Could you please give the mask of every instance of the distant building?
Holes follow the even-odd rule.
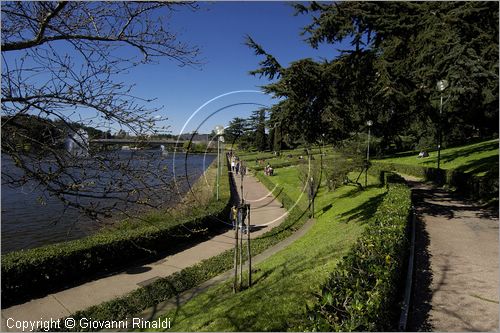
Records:
[[[65,147],[68,152],[72,155],[77,156],[89,156],[89,137],[88,132],[83,129],[79,129],[78,131],[70,131],[65,141]]]

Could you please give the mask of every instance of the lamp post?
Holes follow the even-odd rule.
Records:
[[[220,142],[223,141],[224,128],[222,125],[218,125],[215,127],[215,131],[217,138],[217,164],[216,185],[216,198],[218,202],[219,200],[219,189],[220,169]]]
[[[366,161],[365,180],[365,187],[367,187],[367,173],[369,165],[370,149],[370,137],[371,131],[370,131],[372,124],[373,126],[373,121],[369,120],[365,123],[368,127],[368,131],[367,146],[367,156]]]
[[[439,121],[438,136],[438,151],[437,168],[440,169],[440,157],[441,153],[442,137],[442,119],[443,99],[443,92],[449,85],[448,81],[446,80],[441,80],[437,82],[437,90],[441,92],[440,103]]]

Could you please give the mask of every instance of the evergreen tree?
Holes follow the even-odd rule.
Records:
[[[304,31],[310,35],[308,40],[314,48],[322,42],[334,43],[352,37],[356,52],[371,50],[377,54],[372,63],[376,76],[373,89],[374,104],[378,104],[378,109],[392,110],[388,120],[386,128],[401,130],[412,128],[422,131],[424,124],[429,124],[429,119],[436,127],[439,122],[437,108],[439,94],[435,88],[437,80],[446,79],[451,83],[445,94],[450,97],[443,119],[448,129],[452,126],[465,136],[472,135],[474,130],[480,130],[479,134],[488,135],[498,131],[498,3],[489,2],[344,2],[328,5],[312,4],[307,7],[299,5],[295,7],[301,12],[311,12],[318,15]]]
[[[279,80],[264,87],[265,91],[283,99],[271,109],[271,116],[282,121],[287,135],[294,140],[304,140],[310,143],[315,142],[323,134],[331,140],[345,139],[355,132],[365,131],[367,119],[375,122],[371,133],[382,137],[382,146],[388,147],[392,142],[401,147],[401,135],[413,136],[416,145],[419,141],[425,142],[434,137],[439,124],[443,123],[447,141],[457,143],[473,135],[490,136],[498,130],[498,4],[493,2],[339,2],[323,4],[313,2],[306,5],[296,4],[297,12],[313,14],[312,23],[303,29],[312,48],[322,43],[337,43],[351,39],[352,49],[342,51],[340,56],[330,61],[316,62],[309,59],[298,60],[286,68],[249,37],[246,42],[258,55],[264,57],[259,68],[249,73]],[[440,118],[439,109],[440,92],[436,90],[436,82],[442,79],[448,80],[451,86],[443,93],[447,102]]]
[[[229,124],[225,130],[225,134],[226,142],[231,144],[237,143],[246,142],[248,138],[247,137],[247,133],[250,127],[248,120],[240,117],[235,117]]]
[[[253,112],[249,120],[250,125],[249,130],[253,133],[252,136],[253,141],[252,144],[258,151],[265,151],[267,148],[267,143],[265,129],[265,125],[266,121],[265,116],[266,109],[260,109]]]

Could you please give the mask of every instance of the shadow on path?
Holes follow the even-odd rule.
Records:
[[[485,296],[492,292],[498,294],[498,289],[488,289],[482,286],[488,286],[496,280],[498,285],[498,266],[492,265],[491,260],[498,261],[498,251],[491,250],[498,247],[498,238],[492,237],[492,233],[498,234],[498,211],[484,209],[475,203],[430,185],[415,181],[407,181],[412,190],[412,200],[417,218],[416,223],[414,284],[412,290],[410,310],[407,326],[408,331],[453,331],[460,330],[475,331],[498,326],[498,316],[490,318],[488,314],[492,310],[482,298],[474,294]]]
[[[414,282],[412,290],[410,313],[407,326],[408,331],[432,331],[432,326],[429,319],[429,312],[431,308],[432,293],[431,288],[432,277],[433,277],[430,265],[429,240],[429,235],[426,230],[424,223],[420,217],[417,217],[415,229],[416,234],[415,241],[415,259]]]

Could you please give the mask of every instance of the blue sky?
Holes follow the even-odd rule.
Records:
[[[192,131],[203,123],[198,132],[204,133],[210,132],[216,124],[226,125],[235,116],[246,117],[261,105],[270,105],[276,101],[259,92],[259,86],[267,84],[267,79],[249,75],[248,71],[258,68],[258,62],[262,59],[254,54],[244,43],[247,33],[268,52],[274,55],[283,66],[287,66],[290,62],[303,58],[310,57],[318,60],[322,58],[331,59],[338,55],[337,48],[347,48],[348,46],[339,46],[325,45],[316,50],[307,45],[300,34],[302,27],[311,22],[311,18],[305,15],[293,16],[294,11],[289,2],[219,2],[215,3],[199,3],[200,9],[196,11],[181,9],[173,14],[170,22],[172,29],[180,33],[181,40],[201,48],[201,58],[204,62],[201,68],[179,67],[175,62],[165,59],[156,65],[142,66],[125,77],[126,80],[137,84],[135,94],[148,98],[157,98],[156,105],[165,106],[161,113],[169,119],[162,125],[168,125],[173,134]],[[224,96],[205,106],[187,123],[190,116],[206,102],[223,94],[242,90],[248,91]],[[210,114],[224,107],[226,108],[207,119]],[[228,107],[238,103],[256,103]]]
[[[196,129],[201,133],[209,133],[218,124],[226,126],[236,116],[246,118],[255,110],[265,106],[270,106],[277,101],[262,93],[259,87],[269,83],[268,79],[251,76],[248,72],[259,67],[258,63],[263,58],[254,55],[253,50],[245,45],[245,38],[248,34],[269,53],[275,56],[282,65],[286,67],[292,62],[307,57],[317,60],[335,58],[339,53],[337,49],[347,49],[351,47],[347,42],[342,45],[322,45],[316,50],[309,46],[300,34],[303,27],[311,23],[312,19],[309,15],[294,16],[294,10],[291,2],[263,1],[257,2],[249,1],[245,2],[198,2],[199,9],[194,11],[181,5],[167,20],[170,30],[178,35],[180,41],[199,48],[201,52],[199,59],[204,63],[199,67],[179,67],[176,61],[169,59],[161,59],[155,64],[140,65],[114,79],[135,86],[131,94],[146,99],[157,99],[149,107],[163,107],[158,115],[168,120],[160,122],[157,126],[167,126],[172,134],[191,132]],[[62,40],[54,45],[62,56],[75,50]],[[22,53],[14,52],[5,58],[7,63],[18,60]],[[118,52],[132,51],[125,48]],[[119,129],[112,126],[115,132]]]

